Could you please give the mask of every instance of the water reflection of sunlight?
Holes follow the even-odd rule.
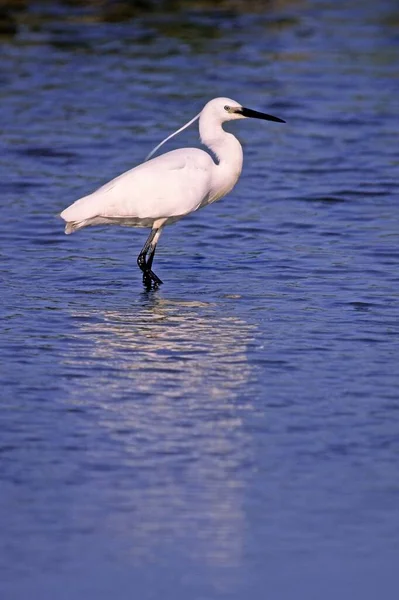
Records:
[[[252,327],[241,319],[222,313],[220,309],[207,303],[174,301],[154,297],[124,311],[108,310],[99,315],[77,311],[72,313],[79,330],[71,342],[67,360],[69,366],[83,373],[82,384],[71,390],[72,401],[81,405],[95,403],[98,408],[96,427],[102,427],[107,438],[122,445],[119,463],[130,469],[128,488],[114,491],[118,498],[116,509],[109,512],[108,527],[126,536],[130,552],[136,557],[152,553],[162,539],[177,540],[184,547],[190,546],[193,554],[199,553],[206,562],[232,565],[240,562],[245,526],[243,508],[243,476],[251,460],[248,433],[243,427],[243,413],[251,410],[251,404],[239,397],[251,374],[246,353],[248,343],[253,337]]]
[[[78,363],[94,368],[96,377],[101,383],[101,394],[109,396],[127,391],[131,394],[158,393],[167,398],[173,397],[205,395],[215,399],[230,398],[233,391],[247,380],[249,368],[246,357],[246,348],[252,327],[235,317],[216,315],[209,304],[197,302],[177,302],[155,299],[140,306],[121,311],[107,310],[100,315],[86,314],[76,311],[73,315],[79,322],[80,331],[85,334],[86,341],[90,338],[90,354],[78,357]]]

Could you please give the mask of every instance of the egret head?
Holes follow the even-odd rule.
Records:
[[[246,118],[254,118],[283,123],[286,123],[282,119],[244,107],[232,99],[222,97],[218,97],[208,102],[204,107],[201,112],[187,123],[166,138],[152,150],[145,160],[149,160],[163,144],[188,127],[198,119],[200,119],[200,132],[201,130],[201,123],[207,122],[209,126],[225,123],[223,122]]]
[[[276,122],[285,123],[285,121],[279,118],[244,107],[237,102],[229,98],[221,97],[212,100],[207,103],[201,112],[201,116],[210,115],[221,123],[228,121],[246,118],[254,118]]]

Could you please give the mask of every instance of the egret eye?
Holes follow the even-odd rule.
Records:
[[[230,112],[230,108],[227,104],[225,107],[224,105],[224,109],[228,112]]]

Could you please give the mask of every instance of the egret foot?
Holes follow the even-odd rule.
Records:
[[[143,272],[143,284],[146,288],[148,290],[153,289],[157,289],[159,285],[163,283],[163,282],[154,272],[150,270],[147,270]]]

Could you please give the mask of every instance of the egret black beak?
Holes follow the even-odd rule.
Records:
[[[244,117],[255,118],[265,120],[282,123],[285,123],[285,121],[277,117],[272,116],[267,114],[250,109],[243,107],[239,107],[241,108],[236,109],[236,112],[244,116]]]

